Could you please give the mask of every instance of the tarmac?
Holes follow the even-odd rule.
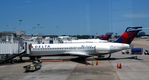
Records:
[[[149,78],[148,73],[149,75],[149,55],[138,55],[122,54],[121,52],[117,52],[117,53],[112,54],[111,59],[105,60],[107,59],[93,59],[93,57],[89,58],[87,61],[88,64],[83,63],[74,61],[75,60],[69,60],[76,57],[46,57],[42,59],[64,59],[64,61],[58,61],[44,62],[42,63],[42,67],[40,70],[33,72],[29,72],[25,73],[23,67],[24,66],[32,63],[30,62],[18,63],[12,64],[8,64],[0,65],[0,80],[148,80]],[[146,49],[148,49],[149,48],[149,44],[145,44],[145,43],[149,43],[149,41],[145,40],[141,41],[139,40],[135,40],[132,44],[135,46],[139,47],[143,47]],[[117,68],[117,64],[121,64],[123,68],[119,69]],[[136,57],[137,55],[137,59]]]

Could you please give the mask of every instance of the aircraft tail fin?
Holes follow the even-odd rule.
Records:
[[[126,31],[122,34],[123,35],[114,42],[120,43],[123,43],[130,44],[137,35],[138,32],[142,30],[142,27],[127,27]]]
[[[109,33],[111,32],[107,33],[106,34],[103,38],[103,40],[109,40],[111,37],[113,33]]]
[[[99,39],[103,39],[104,37],[104,35],[100,35],[99,38]]]

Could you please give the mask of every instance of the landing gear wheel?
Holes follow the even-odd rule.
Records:
[[[109,59],[111,56],[111,54],[108,54],[104,56],[104,58]]]
[[[98,59],[109,59],[111,56],[111,54],[105,54],[107,55],[102,55],[98,56]]]
[[[105,58],[109,59],[111,56],[111,54],[107,54],[106,56],[105,54]]]

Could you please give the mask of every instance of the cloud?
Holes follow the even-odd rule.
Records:
[[[124,17],[129,18],[149,18],[149,14],[125,14]]]

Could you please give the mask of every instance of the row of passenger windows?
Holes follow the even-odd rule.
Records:
[[[60,50],[73,49],[95,49],[95,47],[71,47],[69,48],[34,48],[37,49],[45,49],[56,50]]]

